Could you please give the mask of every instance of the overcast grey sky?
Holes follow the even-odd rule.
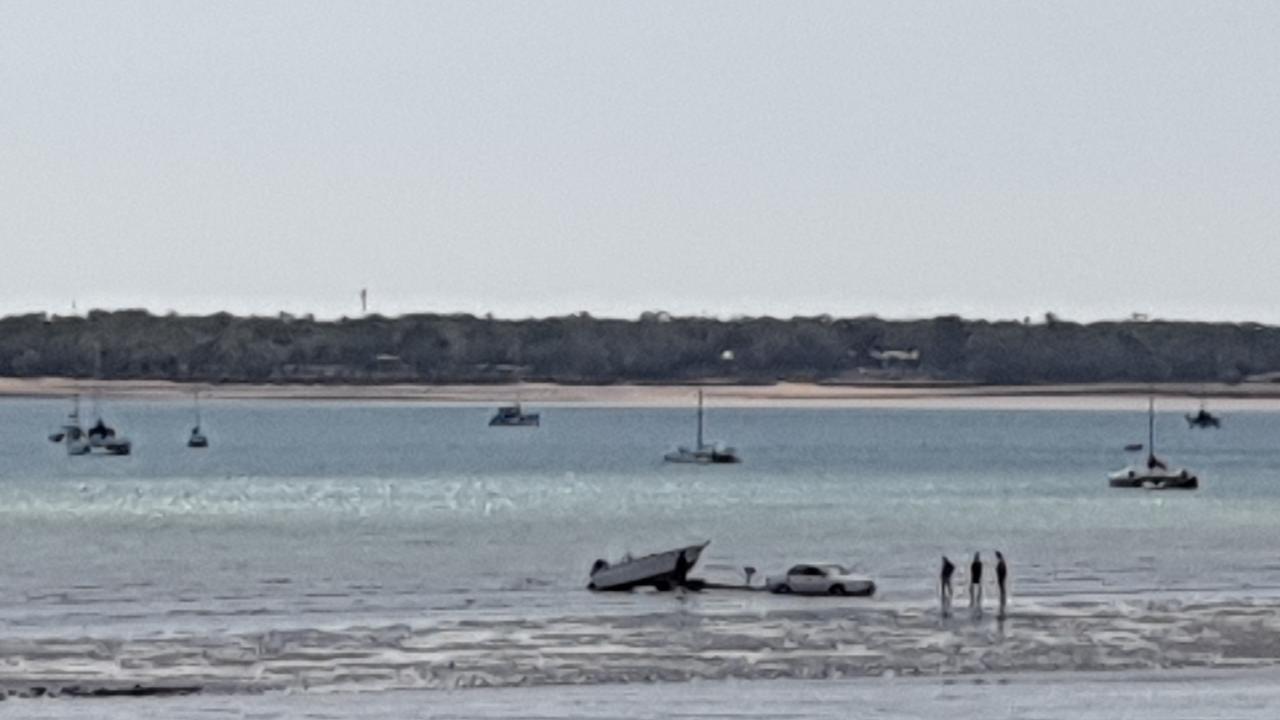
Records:
[[[658,308],[682,313],[1020,317],[1052,311],[1069,318],[1121,317],[1140,310],[1157,316],[1280,321],[1280,3],[1150,2],[458,2],[0,2],[0,313],[95,307],[147,307],[157,311],[355,314],[361,286],[379,312],[462,311],[519,316],[575,312],[627,316]]]

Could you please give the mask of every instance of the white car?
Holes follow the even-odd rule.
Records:
[[[829,563],[819,564],[799,564],[790,568],[784,576],[767,578],[766,586],[769,591],[776,593],[847,595],[860,595],[869,596],[875,593],[875,584],[869,577],[851,574],[845,566]]]

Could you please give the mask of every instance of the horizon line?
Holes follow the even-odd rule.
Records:
[[[1157,323],[1280,327],[1280,325],[1258,320],[1217,320],[1165,317],[1147,313],[1133,313],[1125,317],[1079,320],[1066,317],[1052,311],[1019,317],[991,317],[946,313],[927,315],[883,315],[873,312],[854,315],[841,315],[829,313],[778,315],[767,313],[762,314],[697,312],[685,313],[656,309],[646,310],[629,316],[581,310],[556,314],[501,314],[493,312],[478,313],[464,310],[427,310],[384,314],[374,311],[350,314],[323,314],[282,310],[264,314],[256,312],[239,313],[224,309],[210,312],[186,312],[171,308],[161,311],[146,306],[94,307],[61,312],[35,310],[24,312],[7,312],[0,316],[0,322],[35,315],[43,316],[47,320],[70,318],[87,318],[94,313],[140,313],[159,318],[209,318],[223,315],[244,319],[284,319],[323,323],[358,321],[370,319],[395,320],[416,317],[450,317],[499,322],[532,322],[557,319],[580,318],[608,321],[643,322],[648,314],[655,316],[654,321],[703,320],[722,322],[735,322],[759,320],[778,320],[783,321],[814,320],[832,322],[855,320],[878,320],[888,322],[920,322],[954,318],[963,322],[1010,323],[1025,325],[1073,324],[1080,325],[1127,323]]]

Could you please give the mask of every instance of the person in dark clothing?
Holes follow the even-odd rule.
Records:
[[[996,551],[995,554],[998,560],[996,567],[996,575],[999,594],[999,616],[1004,617],[1006,611],[1008,598],[1007,589],[1007,567],[1005,559],[1003,555],[1000,551]]]
[[[951,605],[953,593],[952,582],[952,577],[955,570],[955,565],[944,555],[942,557],[941,578],[941,609],[942,617],[949,617],[951,613]]]
[[[983,566],[979,553],[975,552],[973,560],[970,566],[969,583],[969,591],[970,607],[976,615],[981,613],[982,593],[982,578]]]

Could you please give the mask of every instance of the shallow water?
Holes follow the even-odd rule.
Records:
[[[1203,489],[1190,494],[1108,489],[1104,474],[1124,464],[1123,444],[1145,439],[1145,407],[1128,412],[710,409],[707,435],[733,442],[746,460],[740,467],[664,466],[661,453],[692,438],[693,413],[666,409],[545,408],[539,429],[488,429],[488,408],[359,403],[213,402],[203,408],[212,447],[201,452],[183,447],[191,411],[180,403],[113,402],[103,408],[108,420],[136,442],[133,457],[70,458],[44,438],[68,409],[60,401],[6,400],[0,408],[0,538],[8,558],[0,567],[0,619],[19,667],[28,657],[21,641],[88,640],[116,668],[140,640],[178,638],[154,661],[184,668],[184,653],[214,652],[275,633],[333,631],[342,639],[367,629],[408,628],[409,636],[451,623],[506,621],[604,626],[606,617],[662,617],[689,605],[666,594],[595,595],[582,590],[592,560],[712,539],[699,573],[732,582],[747,563],[772,573],[802,559],[842,561],[874,576],[882,589],[876,602],[906,616],[928,607],[940,553],[965,561],[974,550],[1004,549],[1012,564],[1017,607],[1074,601],[1131,608],[1133,602],[1204,600],[1226,606],[1279,595],[1280,414],[1231,412],[1220,431],[1191,431],[1175,412],[1159,415],[1157,443],[1163,457],[1201,472]],[[813,600],[708,592],[693,600],[697,615],[810,612]],[[12,663],[0,680],[21,676]]]

